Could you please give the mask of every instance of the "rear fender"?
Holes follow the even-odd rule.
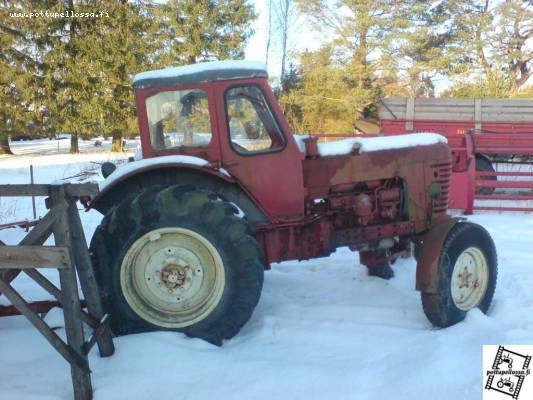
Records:
[[[150,165],[139,168],[132,168],[124,173],[118,170],[113,173],[104,181],[100,185],[100,191],[89,203],[88,208],[93,208],[104,214],[114,205],[121,201],[131,193],[137,193],[146,187],[153,185],[191,184],[196,187],[207,189],[219,194],[224,200],[232,202],[243,211],[250,223],[268,223],[268,218],[256,200],[240,186],[238,182],[223,170],[219,170],[211,167],[182,163],[166,163]],[[115,175],[119,171],[123,173]]]
[[[453,218],[447,218],[441,221],[424,234],[419,237],[420,242],[422,246],[417,265],[416,276],[416,289],[425,293],[437,293],[438,267],[442,248],[449,233],[454,226],[466,218],[455,217]]]

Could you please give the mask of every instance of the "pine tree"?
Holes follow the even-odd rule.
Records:
[[[246,41],[253,32],[250,26],[252,21],[256,18],[253,5],[247,0],[170,0],[158,7],[157,15],[160,25],[159,34],[163,45],[163,49],[158,58],[158,63],[165,66],[174,65],[190,64],[202,61],[232,59],[238,59],[244,57],[244,46]]]
[[[29,130],[39,129],[38,111],[42,109],[38,103],[39,97],[42,92],[39,88],[37,77],[38,71],[42,66],[38,59],[32,52],[28,51],[32,38],[26,32],[30,23],[27,19],[6,17],[12,12],[28,7],[35,2],[16,2],[3,0],[0,4],[0,10],[6,18],[0,25],[0,67],[0,154],[11,154],[12,152],[9,146],[9,136],[24,134]]]
[[[32,71],[26,71],[25,78],[29,81],[34,81],[35,89],[31,96],[25,96],[34,109],[47,111],[52,129],[56,132],[71,132],[71,152],[75,153],[79,152],[78,137],[91,131],[91,123],[84,117],[83,110],[96,94],[95,83],[90,74],[92,62],[90,52],[91,42],[83,33],[94,30],[97,18],[72,17],[74,13],[94,12],[95,8],[91,1],[76,1],[72,0],[58,1],[49,0],[46,5],[38,1],[16,1],[19,10],[45,10],[50,13],[64,14],[60,17],[24,18],[16,33],[25,39],[16,45],[35,66]]]
[[[99,8],[104,8],[109,16],[98,20],[92,30],[84,32],[85,37],[89,39],[87,51],[90,59],[91,67],[89,73],[94,83],[96,96],[91,99],[82,110],[82,114],[87,120],[92,122],[93,131],[112,137],[112,151],[122,151],[123,138],[128,132],[135,118],[133,92],[131,84],[131,78],[134,74],[148,69],[150,56],[159,48],[153,37],[154,29],[154,19],[149,10],[142,1],[100,1]]]
[[[131,80],[135,73],[158,66],[174,65],[214,59],[241,58],[244,53],[244,43],[251,33],[250,24],[255,18],[253,7],[246,0],[200,1],[184,1],[170,0],[167,4],[151,3],[139,0],[49,0],[45,2],[30,0],[3,1],[0,5],[5,11],[38,10],[44,9],[51,13],[68,13],[68,17],[12,18],[1,25],[3,57],[0,66],[2,74],[2,89],[0,96],[4,105],[3,125],[24,119],[24,124],[40,126],[32,120],[45,109],[50,127],[53,131],[71,133],[71,152],[79,152],[78,136],[89,137],[97,133],[113,136],[112,150],[121,151],[123,135],[135,129],[135,121]],[[70,16],[81,12],[99,14],[86,18]],[[7,127],[1,126],[0,137],[6,137]],[[12,84],[14,75],[21,79],[15,88]],[[14,109],[7,114],[10,101],[19,109]],[[22,113],[22,104],[27,110]]]
[[[288,114],[291,123],[296,130],[303,133],[340,133],[353,132],[357,129],[356,122],[363,111],[362,106],[368,104],[359,90],[354,88],[350,74],[342,63],[336,61],[333,46],[327,44],[315,52],[306,51],[300,56],[299,74],[295,86],[289,90],[282,92],[280,100],[283,108]]]
[[[419,13],[416,28],[404,33],[404,45],[399,55],[401,59],[409,65],[415,86],[423,80],[424,76],[434,76],[438,74],[453,81],[450,90],[445,94],[463,97],[511,97],[529,77],[533,67],[533,51],[528,43],[533,37],[533,9],[530,1],[524,0],[438,0],[440,1],[423,3],[423,12]]]
[[[11,47],[13,40],[13,35],[0,35],[0,48],[7,50],[5,51],[0,52],[0,154],[12,154],[9,143],[9,136],[14,133],[14,127],[17,115],[16,104],[20,102],[16,87],[13,81],[13,72],[17,66],[16,62],[13,59],[13,54],[8,51]],[[2,8],[6,7],[6,2],[3,1]]]
[[[417,4],[416,0],[397,1],[383,0],[363,0],[359,1],[341,0],[337,1],[329,0],[299,0],[299,5],[302,12],[309,16],[314,23],[314,28],[334,38],[330,44],[332,51],[332,61],[336,65],[335,70],[341,70],[343,74],[340,78],[346,89],[343,102],[352,101],[355,113],[351,111],[349,119],[350,126],[355,129],[358,120],[363,117],[367,117],[373,110],[373,105],[378,99],[380,91],[379,69],[383,67],[380,62],[380,54],[389,54],[399,32],[409,27],[412,10]]]
[[[38,20],[32,33],[36,36],[34,40],[42,54],[42,60],[45,65],[42,79],[46,95],[47,104],[54,127],[58,131],[71,133],[71,153],[79,153],[78,137],[90,131],[90,125],[83,116],[83,108],[95,94],[94,87],[94,82],[88,72],[91,68],[91,60],[87,51],[89,44],[87,38],[83,36],[84,30],[90,30],[95,24],[95,19],[73,18],[43,18]],[[93,10],[73,0],[55,2],[49,10],[55,12],[79,13]]]
[[[19,0],[10,3],[11,10],[40,10],[44,8],[50,13],[67,13],[68,17],[52,18],[48,17],[12,19],[0,27],[6,38],[12,39],[6,48],[18,56],[18,61],[11,68],[23,74],[23,82],[31,83],[34,89],[23,93],[25,103],[37,110],[45,109],[54,132],[71,132],[71,152],[79,152],[78,136],[89,137],[97,133],[113,136],[113,150],[121,150],[123,133],[128,129],[134,116],[131,75],[146,68],[149,55],[157,48],[150,37],[152,17],[142,1],[110,0],[80,0],[48,1],[45,8],[42,1]],[[72,13],[88,13],[88,17],[71,17]]]

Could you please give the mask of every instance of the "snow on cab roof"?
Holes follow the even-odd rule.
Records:
[[[133,80],[133,88],[144,88],[164,86],[170,86],[182,84],[244,78],[255,77],[268,77],[267,66],[263,62],[239,60],[241,61],[220,61],[206,62],[183,66],[167,68],[158,70],[143,72],[136,75]]]

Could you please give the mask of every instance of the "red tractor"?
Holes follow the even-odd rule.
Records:
[[[179,331],[217,344],[236,335],[251,315],[260,297],[264,271],[274,262],[309,259],[327,256],[343,245],[359,253],[361,263],[367,266],[370,274],[391,278],[389,263],[415,245],[417,262],[416,286],[421,293],[423,310],[433,325],[445,327],[463,320],[468,310],[477,307],[487,312],[495,290],[497,271],[496,249],[487,231],[480,226],[446,215],[452,163],[449,147],[440,135],[424,134],[342,140],[331,143],[317,143],[317,137],[293,135],[268,84],[265,67],[257,63],[232,61],[207,63],[142,73],[135,77],[134,85],[143,158],[117,168],[102,168],[106,179],[89,205],[105,215],[91,241],[91,255],[116,335],[159,329]]]

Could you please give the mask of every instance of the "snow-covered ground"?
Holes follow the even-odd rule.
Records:
[[[10,141],[11,150],[17,155],[27,155],[35,157],[39,157],[44,154],[61,154],[68,153],[70,146],[70,134],[61,134],[59,140],[54,139],[52,140],[46,138],[26,141]],[[102,153],[110,150],[111,146],[111,140],[100,137],[89,140],[84,140],[79,137],[79,148],[82,153]],[[138,138],[136,139],[127,139],[125,147],[127,151],[134,151],[138,144]],[[99,146],[94,146],[97,141],[102,145]]]
[[[469,218],[487,227],[494,239],[498,250],[500,272],[494,302],[487,316],[473,310],[464,322],[444,330],[434,329],[423,315],[418,292],[414,289],[416,263],[412,260],[399,260],[393,267],[397,276],[389,281],[367,276],[366,269],[358,263],[357,255],[342,248],[330,257],[303,262],[287,262],[275,265],[266,275],[263,294],[255,313],[239,335],[220,348],[176,333],[160,332],[126,336],[115,339],[116,355],[102,360],[95,349],[90,354],[95,399],[306,399],[482,399],[482,344],[533,344],[533,238],[533,214],[506,214],[484,213]],[[69,368],[66,363],[29,324],[23,317],[0,318],[0,399],[69,399],[72,395]],[[101,152],[73,156],[61,154],[38,157],[27,155],[0,158],[0,183],[29,183],[29,163],[34,164],[37,183],[44,183],[76,175],[95,166],[91,161],[102,162],[119,156]],[[0,223],[16,219],[31,218],[31,201],[2,198],[0,202]],[[27,279],[20,277],[14,282],[17,288],[32,300],[48,297]],[[80,214],[89,239],[100,219],[99,213],[93,211]],[[0,240],[14,245],[22,233],[14,229],[0,230]],[[51,325],[62,327],[61,310],[54,310],[45,318]],[[43,201],[38,201],[38,215],[44,214]],[[64,337],[64,329],[57,329],[58,333]],[[54,276],[56,271],[47,271],[47,275]],[[7,301],[0,296],[1,305]]]

